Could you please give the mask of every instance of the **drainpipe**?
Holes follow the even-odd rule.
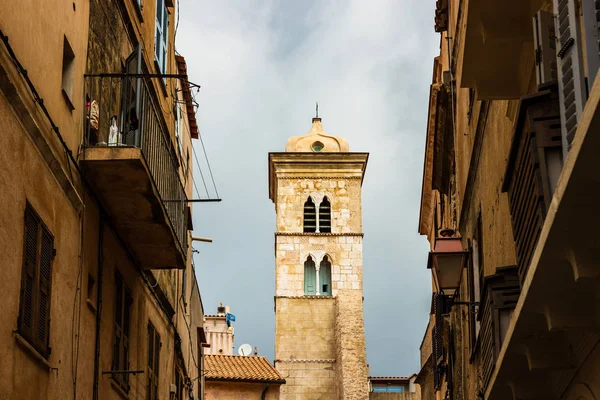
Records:
[[[98,267],[98,274],[97,279],[98,283],[97,290],[96,318],[95,337],[94,373],[93,386],[93,400],[98,400],[99,370],[100,344],[100,331],[101,323],[102,301],[103,266],[103,247],[104,225],[104,216],[102,212],[99,212],[98,255],[98,259],[97,263]]]
[[[269,388],[270,384],[268,383],[266,383],[266,385],[261,395],[261,400],[265,400],[266,398],[266,394]]]

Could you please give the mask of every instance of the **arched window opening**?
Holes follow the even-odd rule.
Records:
[[[316,295],[316,270],[315,263],[312,257],[310,255],[304,263],[304,291],[305,295]]]
[[[331,233],[331,206],[329,201],[327,197],[324,197],[319,207],[319,232],[324,233]]]
[[[319,276],[320,294],[324,296],[332,296],[331,279],[331,264],[329,260],[328,256],[324,256],[324,257],[320,264],[319,272]]]
[[[317,221],[316,208],[314,202],[310,196],[304,204],[304,231],[309,233],[316,232],[317,228]]]

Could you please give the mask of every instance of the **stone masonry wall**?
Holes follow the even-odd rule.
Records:
[[[361,197],[361,179],[337,179],[306,178],[302,179],[280,179],[278,183],[277,204],[277,232],[303,232],[303,219],[304,203],[312,193],[320,193],[327,196],[331,204],[332,233],[362,232]]]
[[[280,398],[283,400],[299,400],[308,399],[333,400],[337,398],[334,391],[334,383],[336,379],[335,362],[319,362],[315,361],[307,362],[296,362],[288,360],[289,361],[276,361],[276,367],[286,380],[286,384],[281,386],[281,391]]]
[[[277,231],[275,240],[276,276],[276,367],[286,379],[287,384],[281,387],[281,398],[298,400],[309,399],[368,399],[368,377],[362,303],[362,251],[361,180],[352,178],[316,178],[283,178],[278,180],[277,205]],[[309,255],[318,263],[326,255],[331,263],[331,282],[332,296],[304,296],[304,263]],[[331,204],[331,233],[303,233],[304,203],[310,195],[314,197],[326,196]]]
[[[337,371],[337,399],[359,399],[363,400],[368,398],[368,373],[366,355],[366,344],[365,340],[362,299],[362,291],[350,290],[343,290],[337,294],[335,312],[335,331]]]
[[[295,236],[277,235],[276,240],[276,296],[304,296],[304,263],[309,255],[313,254],[313,260],[318,252],[326,252],[332,267],[332,295],[335,296],[339,290],[344,289],[362,290],[362,235],[344,236],[331,236],[324,234]]]

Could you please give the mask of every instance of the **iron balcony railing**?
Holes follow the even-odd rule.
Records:
[[[84,146],[135,147],[140,149],[169,220],[185,256],[187,252],[187,197],[178,172],[179,164],[176,154],[176,149],[167,129],[161,106],[154,94],[152,79],[165,79],[160,76],[151,76],[140,74],[99,74],[85,76],[85,103],[86,117]]]

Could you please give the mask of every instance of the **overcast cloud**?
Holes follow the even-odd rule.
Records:
[[[197,275],[206,314],[214,313],[220,300],[237,316],[235,344],[249,343],[270,359],[274,359],[274,250],[275,210],[268,196],[268,174],[267,153],[284,150],[288,137],[308,133],[317,100],[326,133],[346,137],[352,151],[371,152],[363,189],[364,265],[364,306],[368,359],[372,375],[408,375],[419,371],[419,347],[427,322],[431,294],[429,273],[426,268],[427,242],[417,233],[428,98],[433,59],[439,49],[439,36],[433,32],[434,0],[356,1],[208,1],[180,0],[181,14],[177,35],[177,51],[186,57],[190,79],[203,86],[198,95],[198,121],[222,203],[194,205],[194,236],[214,237],[214,244],[194,243]],[[194,177],[203,192],[201,179],[197,169]],[[200,166],[207,177],[206,165]],[[197,145],[198,157],[203,153]]]

